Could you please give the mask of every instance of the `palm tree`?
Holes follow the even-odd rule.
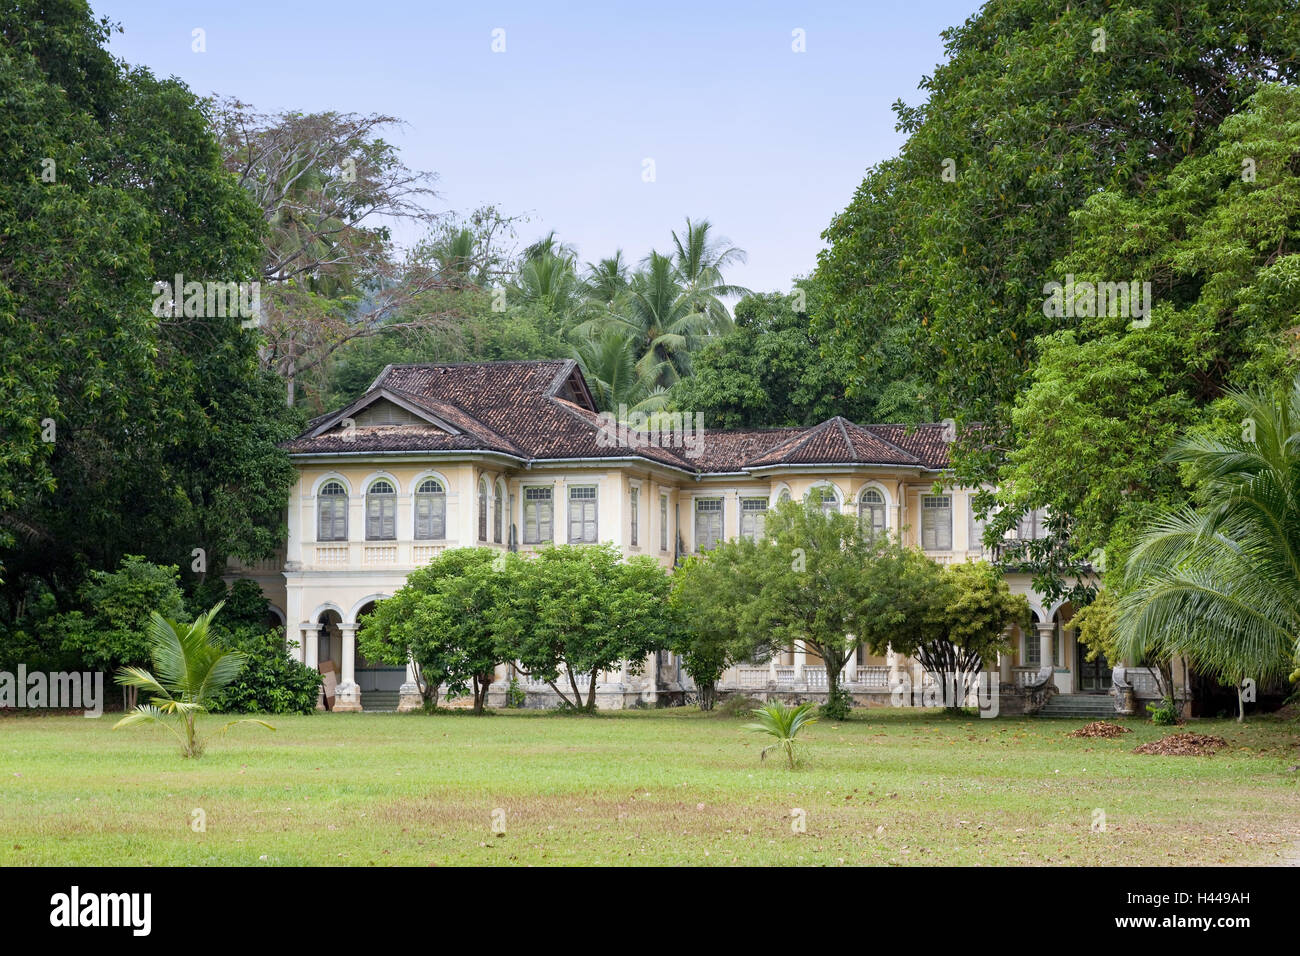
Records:
[[[732,245],[728,238],[711,235],[712,224],[706,219],[693,222],[688,216],[684,233],[680,236],[674,231],[672,235],[674,245],[673,262],[679,276],[689,293],[698,298],[711,321],[711,331],[722,332],[731,326],[731,315],[719,297],[733,297],[749,294],[750,289],[725,283],[723,271],[732,265],[746,263],[747,252]]]
[[[567,326],[579,305],[581,288],[575,269],[575,259],[564,252],[557,252],[548,248],[538,250],[532,255],[526,253],[520,266],[514,290],[519,301],[540,306],[552,315],[559,318],[561,326]]]
[[[1187,466],[1201,484],[1202,505],[1188,506],[1155,520],[1140,538],[1125,567],[1124,592],[1119,598],[1115,646],[1128,659],[1184,657],[1198,670],[1238,687],[1240,721],[1242,714],[1241,686],[1246,678],[1262,681],[1286,676],[1300,657],[1300,434],[1300,381],[1298,377],[1285,401],[1274,403],[1264,393],[1234,392],[1228,395],[1243,415],[1242,435],[1227,439],[1191,435],[1179,441],[1167,460]]]
[[[598,407],[604,411],[617,412],[621,404],[631,411],[651,413],[665,408],[668,397],[667,390],[655,385],[660,370],[656,367],[643,372],[638,369],[637,344],[627,329],[619,324],[611,323],[590,330],[573,344],[574,356],[578,361]]]
[[[774,748],[786,752],[791,770],[796,766],[796,738],[803,728],[816,722],[815,705],[811,702],[806,702],[789,709],[779,701],[772,701],[752,712],[759,722],[746,725],[746,729],[768,734],[776,738],[776,742],[761,750],[761,760],[765,759],[766,753]]]
[[[152,692],[150,704],[138,706],[115,724],[113,729],[135,724],[150,723],[163,724],[178,737],[184,757],[200,756],[205,745],[196,735],[196,716],[207,712],[207,705],[227,685],[237,677],[245,664],[245,655],[219,647],[209,636],[209,624],[225,602],[220,602],[189,625],[165,618],[156,611],[152,613],[149,629],[150,653],[154,674],[139,667],[123,667],[116,678],[118,683]],[[275,730],[270,724],[260,720],[247,718],[228,722],[222,732],[237,723],[250,722]],[[175,716],[181,728],[179,732],[164,716]]]
[[[584,323],[575,330],[579,336],[588,337],[602,332],[605,326],[612,323],[624,330],[635,344],[637,352],[636,364],[639,372],[656,387],[667,389],[678,379],[690,374],[691,354],[703,344],[709,328],[709,320],[699,307],[698,298],[679,283],[671,258],[652,251],[640,271],[633,276],[627,291],[606,314]]]
[[[620,248],[613,256],[601,259],[595,263],[587,263],[584,278],[586,296],[590,302],[607,310],[614,308],[616,302],[629,288],[629,268]]]

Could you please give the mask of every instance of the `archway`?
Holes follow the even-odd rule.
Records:
[[[1074,607],[1069,601],[1055,610],[1052,621],[1056,623],[1063,642],[1067,641],[1073,649],[1069,662],[1074,674],[1074,689],[1075,693],[1094,694],[1109,694],[1112,684],[1112,670],[1110,664],[1103,653],[1098,653],[1093,661],[1086,660],[1091,649],[1077,640],[1077,631],[1073,630],[1070,623],[1074,615]]]
[[[358,642],[355,658],[355,679],[362,698],[361,702],[363,711],[389,711],[396,710],[399,702],[401,685],[405,682],[407,670],[405,666],[396,666],[377,661],[370,661],[365,658]],[[356,611],[357,630],[358,634],[364,625],[366,616],[374,611],[377,602],[370,600]]]

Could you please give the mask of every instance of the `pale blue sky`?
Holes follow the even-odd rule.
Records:
[[[730,278],[758,290],[787,289],[793,277],[811,270],[830,216],[846,205],[868,166],[894,153],[901,143],[889,105],[897,99],[919,102],[918,81],[942,59],[941,30],[974,14],[977,1],[849,2],[458,3],[394,0],[291,2],[235,0],[91,0],[95,11],[123,25],[110,48],[129,62],[184,80],[196,93],[233,95],[263,110],[390,112],[410,124],[389,134],[410,167],[438,172],[442,208],[465,210],[486,202],[532,217],[519,236],[525,242],[553,228],[588,262],[620,248],[635,262],[653,247],[664,250],[687,215],[708,218],[750,257]],[[191,51],[193,29],[206,30],[206,53]],[[505,29],[505,53],[492,53],[492,30]],[[805,30],[806,53],[792,52],[793,30]],[[642,181],[643,159],[655,162],[656,182]]]

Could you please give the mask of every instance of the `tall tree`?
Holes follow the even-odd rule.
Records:
[[[729,239],[714,234],[712,224],[706,219],[693,222],[688,216],[683,234],[673,233],[673,262],[682,283],[710,320],[713,331],[720,332],[730,327],[731,316],[721,298],[736,297],[749,293],[749,289],[726,282],[724,272],[732,265],[745,263],[748,259],[745,251],[732,245]]]
[[[0,334],[8,361],[0,383],[0,422],[6,438],[0,456],[0,554],[7,581],[0,619],[9,620],[41,588],[69,594],[85,570],[113,568],[127,552],[188,570],[204,562],[215,568],[225,555],[262,556],[279,541],[292,468],[274,443],[293,434],[297,421],[274,402],[277,385],[258,365],[259,337],[234,318],[201,314],[155,315],[155,284],[182,274],[187,282],[238,283],[260,277],[262,217],[226,170],[202,104],[183,85],[122,64],[105,50],[110,24],[94,18],[83,1],[57,3],[17,2],[0,11],[0,79],[8,93],[0,131],[14,175],[0,180]]]
[[[1067,246],[1069,213],[1100,189],[1137,196],[1189,154],[1200,153],[1212,132],[1265,81],[1295,79],[1300,68],[1300,21],[1274,0],[1134,0],[1119,6],[1100,0],[993,0],[963,24],[944,32],[946,61],[921,83],[927,99],[920,106],[895,105],[899,127],[909,138],[898,156],[871,169],[848,207],[834,218],[824,236],[831,242],[818,265],[837,307],[817,321],[838,349],[857,362],[859,388],[877,373],[902,380],[918,374],[946,414],[984,427],[960,432],[957,465],[966,481],[990,480],[1007,448],[1010,410],[1036,356],[1033,338],[1061,327],[1041,311],[1044,282],[1057,278],[1051,267]],[[913,347],[893,360],[878,351],[897,329]]]

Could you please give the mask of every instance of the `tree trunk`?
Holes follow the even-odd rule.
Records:
[[[595,712],[595,703],[597,684],[597,679],[598,669],[593,669],[590,675],[590,680],[588,696],[585,709],[589,712]]]
[[[1238,710],[1237,723],[1244,723],[1244,702],[1243,688],[1240,682],[1236,686],[1238,705]]]

